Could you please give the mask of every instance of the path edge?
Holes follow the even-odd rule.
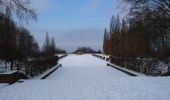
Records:
[[[107,66],[109,66],[118,70],[124,73],[134,77],[137,76],[138,76],[138,75],[134,73],[127,70],[122,69],[124,68],[119,68],[119,67],[113,64],[109,63],[107,63]]]
[[[45,79],[49,76],[55,71],[61,67],[62,67],[62,64],[55,65],[58,66],[52,70],[42,77],[41,78],[41,79]]]

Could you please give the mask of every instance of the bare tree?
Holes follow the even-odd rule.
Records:
[[[5,9],[8,9],[8,12],[15,12],[16,16],[21,20],[26,20],[26,21],[31,18],[32,19],[37,20],[37,16],[35,12],[31,7],[31,0],[0,0],[0,13],[4,13],[5,14],[7,10]]]

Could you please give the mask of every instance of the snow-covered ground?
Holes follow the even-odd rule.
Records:
[[[0,83],[0,89],[3,88],[9,84],[6,83]]]
[[[69,56],[60,61],[59,63],[61,63],[63,67],[58,70],[47,78],[49,79],[66,80],[89,80],[87,81],[91,80],[93,81],[98,80],[102,80],[106,78],[111,78],[119,76],[120,77],[128,77],[127,75],[117,70],[107,66],[107,63],[104,61],[90,55],[69,55]]]
[[[147,77],[143,76],[133,77],[127,75],[119,71],[108,66],[106,66],[106,62],[90,55],[70,55],[59,61],[63,66],[56,71],[46,79],[44,80],[32,79],[34,80],[27,80],[22,83],[16,83],[7,87],[0,89],[0,100],[169,100],[170,96],[170,77]]]
[[[51,72],[55,69],[61,65],[62,64],[57,64],[57,65],[53,67],[50,69],[49,69],[42,74],[34,77],[31,79],[41,79],[46,75]]]

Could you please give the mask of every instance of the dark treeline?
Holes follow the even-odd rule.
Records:
[[[131,7],[128,15],[126,18],[120,19],[119,15],[115,17],[113,16],[111,19],[110,25],[110,29],[109,30],[105,29],[103,49],[105,53],[112,56],[112,62],[124,67],[143,73],[148,74],[155,74],[161,71],[156,65],[159,64],[159,61],[163,61],[168,66],[170,54],[170,4],[170,0],[123,0],[123,2],[128,3],[129,3]]]
[[[96,51],[89,47],[80,47],[73,53],[101,53],[101,51]]]
[[[60,48],[56,48],[56,54],[65,54],[68,53],[64,50]]]
[[[54,54],[59,53],[66,53],[65,51],[60,49],[56,48],[56,46],[54,38],[49,39],[48,34],[47,34],[45,42],[42,50],[39,49],[39,45],[31,34],[30,31],[22,26],[18,26],[14,20],[12,19],[13,15],[11,14],[15,13],[16,17],[21,21],[26,20],[27,23],[30,18],[36,20],[37,18],[36,13],[30,8],[28,8],[31,3],[30,0],[10,0],[8,1],[4,0],[0,0],[0,61],[4,61],[5,63],[5,71],[7,67],[11,69],[9,70],[18,70],[22,72],[31,77],[34,76],[38,75],[57,64],[59,58]]]
[[[0,60],[4,61],[6,62],[5,66],[6,64],[5,68],[9,67],[8,64],[10,64],[10,70],[16,69],[22,71],[26,74],[30,76],[34,76],[39,74],[43,72],[56,64],[57,64],[58,58],[54,56],[56,54],[57,50],[56,48],[54,39],[52,38],[50,45],[48,45],[48,41],[46,39],[45,44],[43,51],[40,51],[38,43],[36,41],[29,31],[25,28],[21,26],[22,27],[17,26],[17,24],[13,21],[11,17],[7,17],[6,15],[1,14],[0,17]]]
[[[51,68],[57,64],[58,64],[59,57],[55,55],[57,54],[66,53],[66,51],[58,48],[56,46],[54,37],[53,36],[50,40],[48,33],[47,32],[46,37],[42,50],[41,49],[38,53],[39,55],[38,57],[32,56],[34,57],[27,57],[26,64],[27,68],[26,72],[25,70],[26,75],[33,76],[41,74],[45,71]]]
[[[27,56],[38,56],[37,54],[39,51],[39,47],[37,42],[36,42],[34,38],[26,28],[17,26],[15,22],[12,19],[12,18],[5,16],[7,15],[1,14],[0,17],[0,58],[6,60],[6,62],[9,62],[13,63],[13,60],[17,59],[21,61],[21,60]],[[11,65],[12,67],[12,64]]]

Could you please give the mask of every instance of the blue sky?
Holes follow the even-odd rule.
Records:
[[[88,46],[96,50],[102,50],[103,33],[104,29],[104,28],[109,26],[109,22],[112,15],[116,15],[119,11],[118,5],[119,5],[118,1],[116,0],[32,0],[32,6],[36,11],[38,15],[38,21],[36,22],[30,22],[27,26],[28,28],[34,36],[40,45],[41,47],[44,42],[46,32],[48,32],[50,36],[54,36],[55,38],[56,44],[57,46],[66,50],[70,52],[75,50],[76,49],[81,46]]]

